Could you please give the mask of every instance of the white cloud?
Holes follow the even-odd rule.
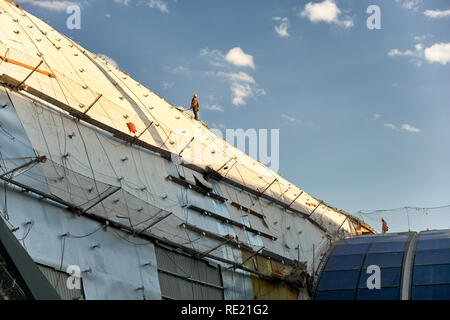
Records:
[[[114,0],[114,2],[125,5],[129,5],[131,2],[131,0]]]
[[[108,13],[104,15],[106,16],[104,17],[111,18],[111,14]]]
[[[202,108],[212,111],[224,112],[223,108],[221,106],[214,104],[212,105],[203,105]]]
[[[225,55],[223,55],[220,51],[216,49],[212,50],[207,49],[209,48],[205,48],[200,50],[200,56],[204,56],[209,58],[209,64],[216,67],[226,67],[228,64],[225,59]]]
[[[236,81],[231,83],[232,99],[232,103],[236,106],[245,105],[247,104],[246,99],[250,97],[253,97],[257,95],[265,95],[266,93],[263,89],[259,89],[255,87],[255,86],[248,83],[244,83]]]
[[[404,8],[411,10],[416,11],[418,10],[421,3],[421,0],[395,0],[396,2],[401,4],[403,8]]]
[[[225,55],[217,49],[211,50],[205,48],[200,50],[200,55],[204,56],[209,58],[209,64],[218,67],[225,67],[230,64],[240,67],[249,67],[255,70],[254,60],[253,56],[245,53],[240,47],[236,47],[229,50],[227,54]]]
[[[320,22],[333,23],[337,24],[346,28],[350,28],[354,25],[352,17],[346,16],[341,18],[341,11],[333,0],[325,0],[322,2],[314,3],[310,2],[305,5],[304,9],[299,16],[308,18],[311,22],[316,23]]]
[[[119,68],[119,66],[117,62],[116,61],[105,54],[96,54],[96,55],[104,60],[109,64],[117,68]]]
[[[290,36],[287,30],[288,30],[289,24],[289,19],[286,17],[280,18],[282,17],[273,17],[272,19],[275,21],[279,22],[279,25],[276,25],[275,28],[276,33],[281,37],[288,37]]]
[[[171,73],[176,74],[189,74],[191,70],[186,67],[182,66],[177,66],[172,68],[167,68],[169,69]]]
[[[415,36],[413,37],[414,41],[422,41],[427,39],[428,38],[432,38],[435,36],[431,35],[427,34],[429,35]]]
[[[281,117],[290,122],[298,122],[298,120],[294,117],[287,115],[283,113],[282,112]]]
[[[165,13],[169,13],[168,6],[166,2],[162,0],[151,0],[147,2],[147,5],[151,8],[156,8],[160,10],[160,11]]]
[[[255,81],[253,77],[252,77],[248,74],[244,72],[232,73],[231,71],[230,73],[224,72],[217,72],[217,74],[216,75],[220,77],[224,77],[232,81],[238,81],[250,83],[255,83]]]
[[[37,0],[17,0],[14,2],[21,3],[28,3],[35,6],[52,11],[66,11],[67,7],[75,5],[81,6],[82,5],[78,2],[69,1],[51,0],[41,0],[43,1]]]
[[[173,82],[169,82],[163,81],[163,83],[162,83],[164,88],[166,89],[171,88],[175,85],[174,84]]]
[[[385,123],[384,126],[394,130],[397,130],[397,128],[394,124],[390,123]]]
[[[402,130],[415,133],[421,132],[422,130],[411,125],[406,123],[404,123],[400,128]],[[399,128],[397,126],[391,123],[384,123],[384,126],[393,130],[399,130]]]
[[[410,57],[409,61],[419,67],[421,67],[423,62],[423,45],[419,43],[415,45],[414,50],[410,50],[410,49],[403,51],[401,51],[397,49],[391,49],[388,53],[389,56],[394,57]]]
[[[232,64],[233,64],[240,67],[249,67],[253,69],[255,69],[254,60],[252,55],[246,54],[240,47],[236,47],[231,49],[230,49],[228,53],[225,56],[225,60]]]
[[[450,9],[446,10],[428,10],[424,11],[425,16],[429,17],[430,18],[443,18],[449,16],[450,16]]]
[[[410,50],[403,51],[403,52],[397,49],[393,49],[388,52],[389,57],[390,56],[417,56],[417,53],[414,52]]]
[[[416,133],[421,132],[421,129],[414,127],[406,123],[404,125],[403,123],[401,129],[407,131]]]
[[[450,43],[436,43],[430,47],[425,49],[424,54],[425,52],[425,57],[429,62],[433,63],[435,62],[440,63],[444,65],[450,62]]]
[[[420,67],[425,60],[431,63],[440,63],[444,65],[450,62],[450,43],[436,43],[429,47],[424,49],[424,45],[420,44],[416,44],[414,50],[409,50],[401,51],[397,49],[393,49],[388,52],[388,55],[392,57],[398,56],[401,57],[411,57],[410,61]]]
[[[248,98],[266,94],[266,92],[258,87],[254,78],[246,72],[229,72],[221,71],[215,72],[209,71],[204,73],[207,75],[225,79],[229,82],[231,93],[231,97],[232,103],[236,106],[246,105]],[[226,55],[222,54],[219,50],[210,50],[207,48],[200,50],[200,56],[207,57],[209,60],[209,64],[215,67],[231,69],[233,66],[242,67],[249,67],[255,70],[255,66],[253,56],[246,54],[239,46],[234,48],[230,49]]]

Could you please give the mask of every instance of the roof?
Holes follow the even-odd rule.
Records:
[[[210,172],[219,178],[263,196],[278,204],[312,217],[323,215],[340,227],[348,219],[357,224],[364,224],[362,221],[315,198],[215,134],[203,123],[194,119],[186,112],[175,107],[150,89],[98,56],[88,51],[47,24],[8,1],[4,0],[0,2],[0,75],[4,79],[15,79],[17,83],[33,89],[33,95],[57,106],[70,113],[96,124],[118,136],[128,137],[132,142],[171,158],[175,161],[181,161],[176,155],[181,155],[183,163],[203,172]],[[130,135],[128,123],[134,123],[136,130],[135,136]],[[368,225],[364,227],[373,231]]]

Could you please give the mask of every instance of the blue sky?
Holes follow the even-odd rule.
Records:
[[[81,30],[67,30],[65,6],[75,1],[50,1],[22,0],[20,5],[96,54],[104,54],[113,59],[119,67],[175,105],[187,107],[194,92],[199,95],[201,119],[211,127],[226,128],[280,128],[280,174],[309,193],[337,207],[353,212],[363,209],[394,208],[404,206],[432,207],[450,203],[450,2],[443,0],[357,0],[270,1],[250,0],[242,1],[189,0],[82,0]],[[368,5],[379,5],[381,12],[381,30],[369,30],[366,25]]]

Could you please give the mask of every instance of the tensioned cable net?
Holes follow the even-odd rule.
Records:
[[[346,221],[347,215],[304,192],[268,168],[217,136],[202,123],[194,120],[186,112],[178,110],[156,94],[120,70],[76,44],[37,18],[6,1],[0,3],[0,22],[2,26],[0,30],[0,73],[20,82],[27,78],[24,84],[40,94],[39,98],[51,97],[58,106],[64,105],[81,114],[86,114],[92,119],[118,133],[130,135],[128,124],[132,123],[136,129],[135,137],[149,145],[174,154],[181,154],[185,162],[194,164],[202,168],[211,168],[225,177],[238,182],[242,185],[280,200],[291,208],[309,214],[313,212],[312,219],[322,219],[324,215],[335,225],[340,226]],[[36,66],[36,71],[30,74]]]
[[[361,210],[357,212],[360,218],[361,218],[379,232],[382,233],[382,218],[385,220],[388,227],[388,232],[397,232],[416,231],[416,232],[428,230],[449,229],[450,227],[450,205],[442,205],[444,206],[428,207],[405,207],[390,209],[368,210]]]

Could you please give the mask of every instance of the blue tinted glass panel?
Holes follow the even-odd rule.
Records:
[[[380,269],[381,275],[381,287],[387,287],[398,286],[400,285],[401,273],[401,268],[382,268]],[[359,286],[359,288],[367,288],[367,282],[368,278],[374,273],[367,274],[367,270],[365,267],[362,271]]]
[[[397,235],[393,236],[389,235],[379,235],[379,236],[375,238],[374,242],[405,242],[409,240],[409,235]]]
[[[450,238],[450,231],[431,231],[427,232],[422,232],[419,237],[420,240],[437,239],[441,239]]]
[[[377,252],[400,252],[404,251],[406,246],[406,242],[399,242],[395,241],[397,242],[382,242],[372,243],[369,250],[370,253]]]
[[[318,291],[315,296],[313,300],[354,300],[355,291],[353,290],[337,290],[335,291]]]
[[[342,241],[338,243],[340,244],[356,244],[369,243],[373,241],[377,236],[378,235],[367,235],[369,236],[357,237],[346,239],[340,240]]]
[[[435,285],[433,286],[414,286],[412,289],[411,299],[414,300],[450,300],[450,285]]]
[[[330,257],[327,262],[325,269],[326,270],[330,271],[335,270],[342,270],[359,269],[361,268],[364,255],[340,255],[336,256],[330,256]]]
[[[372,253],[367,255],[364,263],[364,267],[366,267],[370,265],[377,265],[381,268],[386,267],[399,267],[402,265],[404,253],[402,252],[393,252],[389,253]]]
[[[450,248],[450,239],[436,239],[434,240],[419,240],[416,251],[417,250],[422,250],[441,249]]]
[[[339,245],[335,248],[331,254],[332,255],[348,255],[361,254],[365,254],[368,248],[369,244],[370,243],[366,243],[362,244],[349,244]]]
[[[399,288],[383,288],[379,289],[375,289],[371,290],[367,289],[359,289],[357,293],[357,300],[398,300],[399,298]]]
[[[450,264],[450,249],[440,249],[436,250],[431,250],[417,251],[415,257],[414,264],[417,265],[421,265],[444,264]]]
[[[324,271],[320,279],[318,290],[332,290],[351,289],[356,288],[357,283],[359,274],[359,270],[353,270],[349,271]]]
[[[438,284],[450,284],[450,264],[445,265],[441,265],[421,266],[415,266],[413,273],[413,285]]]

